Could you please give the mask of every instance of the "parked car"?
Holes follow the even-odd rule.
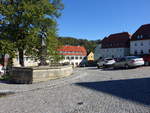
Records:
[[[86,67],[88,65],[85,63],[80,63],[78,67]]]
[[[150,54],[146,54],[148,55],[142,55],[142,57],[144,61],[146,66],[150,65]]]
[[[126,68],[136,67],[144,65],[144,62],[143,58],[136,56],[128,56],[121,58],[115,61],[117,62],[114,64],[114,68],[120,68],[120,67],[124,68],[128,69]]]
[[[97,62],[97,67],[99,68],[103,67],[101,68],[110,67],[116,62],[115,59],[111,58],[104,58],[106,59],[102,59]]]

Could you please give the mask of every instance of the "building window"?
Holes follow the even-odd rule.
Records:
[[[141,46],[143,46],[143,42],[141,42]]]
[[[141,50],[141,54],[143,54],[143,50]]]
[[[143,35],[140,35],[140,39],[144,38],[143,37]]]
[[[78,57],[75,57],[75,59],[78,59]]]
[[[31,61],[34,61],[34,59],[35,58],[31,57]]]
[[[120,46],[123,46],[123,43],[120,43]]]
[[[135,43],[135,46],[137,46],[137,43]]]
[[[29,61],[29,57],[26,57],[26,61]]]
[[[82,59],[82,57],[79,58]]]
[[[75,63],[77,67],[78,65],[77,61],[76,63]]]
[[[143,35],[139,35],[138,34],[137,39],[142,39],[143,37]]]
[[[75,57],[71,57],[72,61],[74,58]]]
[[[140,35],[139,36],[138,34],[137,39],[140,39]]]
[[[149,48],[149,52],[150,54],[150,50]]]
[[[137,55],[137,50],[135,50],[134,54]]]

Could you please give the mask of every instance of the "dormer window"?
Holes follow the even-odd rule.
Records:
[[[139,35],[138,34],[137,39],[142,39],[143,37],[143,35]]]
[[[140,35],[139,36],[138,34],[137,39],[140,39]]]

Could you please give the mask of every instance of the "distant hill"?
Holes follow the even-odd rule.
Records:
[[[84,46],[86,48],[87,52],[88,53],[92,52],[90,51],[94,52],[94,50],[97,45],[100,41],[101,40],[93,40],[79,39],[71,37],[58,37],[58,39],[62,44],[63,45],[68,45],[79,46],[77,45]]]

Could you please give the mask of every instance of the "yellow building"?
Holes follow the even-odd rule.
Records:
[[[94,61],[94,53],[92,52],[91,51],[87,57],[87,61]]]

